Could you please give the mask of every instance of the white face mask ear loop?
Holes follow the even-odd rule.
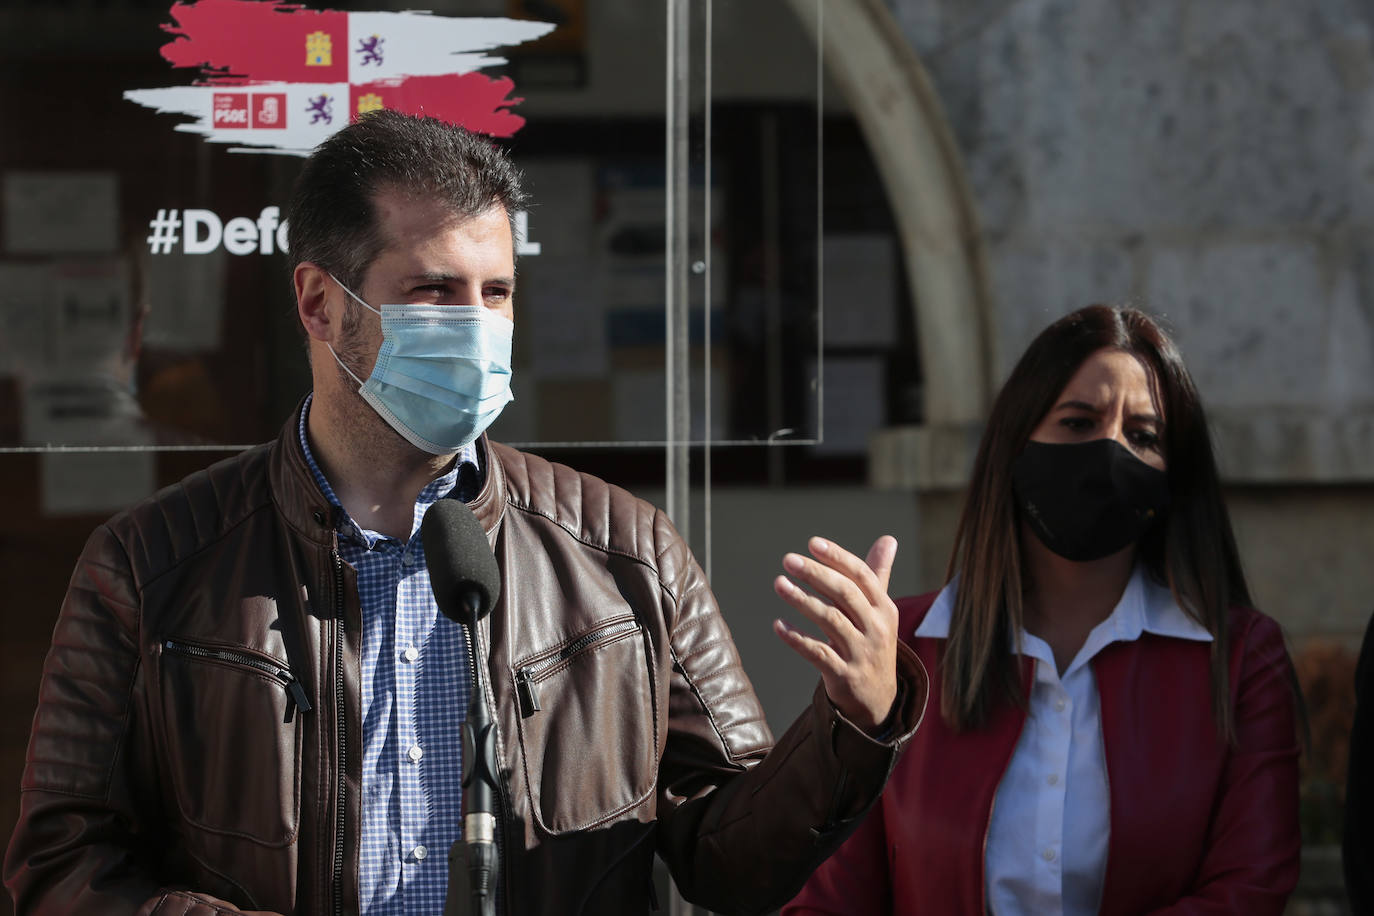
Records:
[[[360,389],[362,388],[364,383],[344,364],[338,355],[331,346],[327,343],[326,345],[340,367],[347,373],[349,377],[353,379]]]
[[[327,275],[342,289],[359,304],[380,317],[382,313],[369,305],[356,294],[347,286],[340,281],[331,273],[327,271]]]
[[[342,289],[359,304],[380,317],[382,313],[370,306],[339,280],[331,273],[327,271],[327,275]],[[364,386],[363,382],[345,365],[329,343],[325,344],[340,367],[353,379],[360,389]]]

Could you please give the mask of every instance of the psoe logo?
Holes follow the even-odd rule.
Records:
[[[213,99],[213,123],[216,128],[249,128],[249,96],[245,93],[215,93]]]
[[[252,98],[252,124],[253,128],[274,129],[285,129],[287,125],[286,120],[286,93],[253,93]]]

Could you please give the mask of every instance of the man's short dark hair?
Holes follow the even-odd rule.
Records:
[[[469,218],[480,216],[499,204],[514,223],[514,212],[526,203],[520,173],[490,138],[430,117],[418,117],[383,109],[364,115],[320,144],[307,160],[296,181],[288,211],[290,264],[310,261],[327,270],[352,289],[358,290],[368,267],[381,251],[385,240],[379,232],[373,200],[377,191],[390,190],[426,197],[449,206],[456,217]]]

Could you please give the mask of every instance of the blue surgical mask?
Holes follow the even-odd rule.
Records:
[[[513,398],[510,389],[513,322],[483,306],[438,306],[423,304],[386,304],[375,310],[340,282],[339,284],[354,300],[380,317],[383,338],[374,367],[364,383],[330,350],[341,367],[359,384],[359,395],[397,432],[416,447],[432,454],[453,453],[472,442],[490,425]]]

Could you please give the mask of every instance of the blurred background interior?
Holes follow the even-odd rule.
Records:
[[[769,587],[782,553],[820,532],[860,551],[884,531],[900,539],[895,594],[939,587],[969,466],[990,398],[1031,336],[1057,316],[1093,301],[1131,302],[1166,318],[1209,407],[1231,510],[1257,604],[1286,628],[1312,716],[1313,747],[1304,765],[1305,876],[1291,913],[1344,913],[1337,858],[1354,658],[1374,597],[1374,5],[1343,0],[436,0],[436,15],[537,20],[557,26],[546,37],[502,49],[487,76],[510,78],[523,126],[502,142],[526,172],[534,203],[522,222],[514,400],[491,434],[623,485],[667,508],[706,566],[774,728],[782,728],[809,696],[813,678],[768,630],[782,606]],[[126,100],[125,91],[191,84],[200,74],[164,61],[170,0],[8,0],[0,23],[0,533],[0,838],[9,836],[42,659],[73,562],[91,528],[120,508],[242,447],[273,437],[309,386],[287,269],[272,227],[302,160],[207,142],[180,117]],[[410,3],[340,0],[311,7],[355,11],[405,10]]]

